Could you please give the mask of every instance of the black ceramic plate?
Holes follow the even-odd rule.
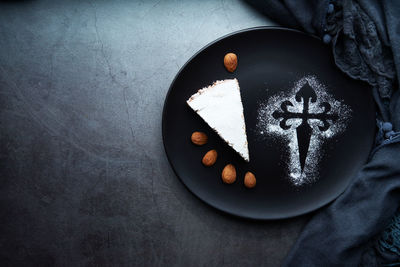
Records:
[[[164,104],[162,131],[165,149],[169,160],[176,174],[191,192],[208,204],[220,210],[238,216],[256,219],[275,219],[292,217],[312,211],[330,202],[340,195],[366,160],[372,145],[375,128],[375,113],[373,100],[367,85],[349,78],[335,66],[330,47],[323,44],[318,38],[293,30],[282,28],[263,27],[243,30],[224,37],[208,45],[191,58],[180,71],[172,83]],[[296,187],[288,177],[288,156],[285,143],[272,136],[265,135],[261,138],[257,123],[258,109],[261,104],[280,92],[287,93],[299,79],[308,75],[316,77],[318,81],[326,86],[327,90],[335,99],[340,100],[352,110],[345,131],[328,140],[321,145],[317,180]],[[214,132],[198,115],[187,106],[186,100],[199,89],[209,85],[215,81],[236,77],[240,84],[249,144],[250,160],[248,164]],[[223,184],[221,177],[222,168],[229,163],[235,164],[237,172],[237,181],[230,185]],[[223,65],[223,56],[231,51],[238,55],[238,69],[233,73],[227,72]],[[200,147],[191,144],[190,137],[193,131],[205,131],[209,137],[209,143]],[[208,168],[202,165],[201,160],[204,154],[211,149],[217,149],[219,157],[215,165]],[[243,178],[246,171],[252,171],[257,176],[257,186],[252,189],[244,188]]]

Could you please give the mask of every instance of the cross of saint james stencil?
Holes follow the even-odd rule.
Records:
[[[265,102],[260,104],[258,111],[258,118],[257,129],[260,134],[267,137],[272,136],[278,138],[283,142],[288,154],[286,158],[287,164],[288,176],[295,185],[301,185],[307,182],[311,182],[318,178],[318,164],[323,154],[321,147],[322,144],[345,130],[351,114],[350,108],[342,101],[335,99],[332,95],[328,93],[326,87],[319,82],[315,76],[306,76],[297,81],[292,89],[273,96]]]
[[[293,106],[292,101],[286,100],[281,103],[280,110],[273,111],[272,116],[276,119],[281,119],[280,124],[279,124],[282,129],[287,130],[292,126],[287,124],[288,119],[301,119],[301,124],[296,127],[296,133],[298,146],[299,158],[301,166],[301,170],[303,171],[310,142],[313,130],[308,123],[309,119],[319,120],[323,123],[317,127],[321,131],[325,131],[329,129],[331,123],[333,123],[337,120],[338,116],[336,113],[328,114],[331,110],[331,105],[327,102],[322,102],[318,105],[323,109],[321,113],[309,113],[309,107],[310,103],[315,103],[317,99],[317,96],[313,88],[306,82],[295,95],[295,100],[298,102],[302,102],[303,108],[300,113],[288,111],[288,107]]]

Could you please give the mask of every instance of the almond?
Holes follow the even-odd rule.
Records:
[[[236,171],[235,167],[231,164],[229,164],[225,166],[222,172],[222,179],[224,183],[231,184],[235,182],[236,180]]]
[[[207,143],[208,141],[208,137],[205,133],[201,132],[193,132],[191,138],[192,143],[196,145],[203,145]]]
[[[245,173],[244,184],[247,188],[251,188],[255,187],[256,183],[256,179],[254,174],[250,172]]]
[[[214,165],[217,159],[217,157],[218,155],[216,150],[209,150],[204,156],[202,160],[202,163],[206,166],[208,167]]]
[[[238,62],[236,54],[232,53],[229,53],[225,55],[224,60],[224,64],[226,69],[230,72],[234,72],[236,70]]]

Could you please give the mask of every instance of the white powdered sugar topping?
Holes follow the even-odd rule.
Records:
[[[222,139],[223,139],[248,162],[249,158],[248,144],[247,139],[245,122],[239,84],[237,79],[226,79],[228,80],[218,81],[208,87],[201,89],[195,94],[188,99],[187,103],[211,128],[217,132]]]
[[[292,89],[288,91],[279,93],[273,96],[266,101],[259,104],[258,113],[257,131],[260,136],[265,137],[272,137],[283,145],[285,152],[282,157],[287,163],[287,175],[294,185],[298,186],[315,181],[319,175],[318,165],[323,154],[322,145],[326,140],[335,136],[343,132],[346,128],[352,112],[349,106],[338,100],[334,99],[332,95],[327,92],[327,88],[317,80],[316,76],[305,76],[295,83]],[[299,154],[299,147],[297,137],[297,128],[302,122],[302,118],[288,118],[286,124],[291,127],[285,130],[280,125],[282,118],[274,118],[273,113],[277,111],[283,112],[281,105],[283,101],[290,101],[291,105],[287,105],[287,111],[293,113],[299,114],[303,112],[303,99],[296,101],[296,93],[307,83],[314,91],[316,95],[316,102],[309,101],[308,114],[319,114],[324,112],[325,110],[321,104],[327,102],[331,108],[325,114],[334,114],[338,117],[334,120],[328,119],[329,128],[324,131],[320,130],[319,126],[323,128],[324,124],[320,119],[311,118],[306,121],[311,128],[312,132],[303,170],[302,171]]]

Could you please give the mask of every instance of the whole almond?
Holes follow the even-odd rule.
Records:
[[[236,180],[236,171],[235,167],[231,164],[229,164],[225,166],[222,172],[222,179],[224,183],[231,184],[235,182]]]
[[[251,188],[255,187],[256,183],[256,179],[254,174],[250,172],[245,173],[244,184],[247,188]]]
[[[232,53],[229,53],[225,55],[224,60],[224,65],[226,69],[230,72],[234,72],[236,70],[238,62],[236,54]]]
[[[218,155],[216,150],[209,150],[204,156],[202,160],[202,163],[206,166],[208,167],[214,165],[217,159],[217,157]]]
[[[208,137],[205,133],[201,132],[193,132],[191,138],[192,143],[196,145],[203,145],[207,143],[208,141]]]

